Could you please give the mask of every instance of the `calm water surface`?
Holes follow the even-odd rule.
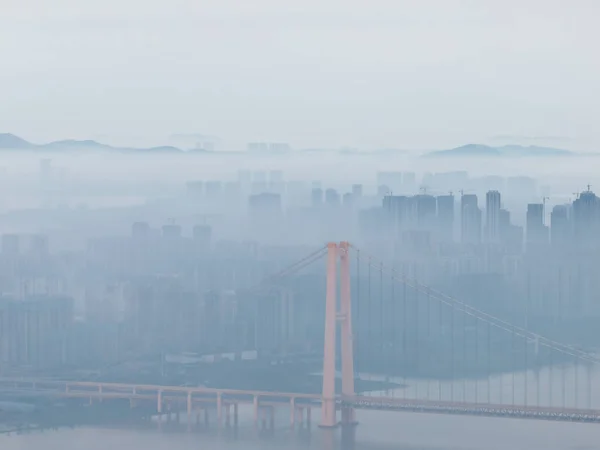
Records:
[[[591,424],[561,423],[512,419],[474,418],[451,416],[361,411],[359,416],[360,424],[356,431],[356,439],[354,447],[342,444],[339,430],[333,438],[327,431],[313,427],[310,438],[302,437],[286,428],[284,419],[278,418],[279,427],[272,438],[258,438],[247,423],[242,424],[237,438],[199,433],[172,432],[153,430],[82,428],[38,432],[22,435],[13,434],[0,436],[0,449],[5,450],[108,450],[130,450],[137,449],[160,450],[190,450],[194,449],[215,450],[304,449],[343,450],[394,449],[465,450],[571,450],[600,449],[600,426]]]

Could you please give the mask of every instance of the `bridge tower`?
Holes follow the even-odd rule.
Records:
[[[348,241],[339,243],[327,243],[327,267],[325,328],[323,374],[322,404],[321,427],[337,427],[336,410],[336,380],[335,365],[337,344],[336,339],[338,321],[341,325],[342,389],[342,396],[355,396],[352,331],[352,321],[350,281],[350,258]],[[355,424],[355,413],[352,407],[342,407],[342,424]],[[340,263],[340,293],[339,312],[337,293],[338,276],[337,265],[338,259]]]

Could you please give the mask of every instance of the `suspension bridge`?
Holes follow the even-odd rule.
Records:
[[[321,408],[320,427],[357,424],[357,411],[364,409],[391,411],[586,422],[600,422],[600,389],[595,389],[600,359],[594,354],[537,333],[524,324],[510,321],[424,284],[401,269],[385,263],[346,242],[331,243],[270,277],[249,291],[259,296],[298,274],[305,268],[325,259],[325,293],[318,296],[324,312],[320,343],[323,349],[322,389],[320,393],[281,392],[135,384],[124,384],[33,379],[0,379],[0,394],[41,395],[87,399],[91,401],[118,399],[156,404],[156,413],[163,413],[166,405],[187,405],[188,421],[195,411],[216,407],[218,424],[230,421],[230,407],[233,407],[233,420],[236,424],[238,404],[253,404],[255,424],[269,410],[272,419],[274,407],[289,407],[291,425],[305,419],[310,422],[310,409]],[[379,388],[366,390],[360,388],[365,380],[377,381]]]

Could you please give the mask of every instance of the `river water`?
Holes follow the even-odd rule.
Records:
[[[279,449],[368,450],[372,449],[439,450],[571,450],[600,449],[600,429],[598,425],[570,423],[560,423],[513,419],[480,418],[419,414],[372,412],[360,412],[354,445],[342,445],[339,430],[333,439],[326,431],[313,427],[309,440],[306,436],[301,437],[283,426],[277,427],[274,437],[260,438],[255,435],[249,426],[242,426],[237,437],[226,435],[221,437],[211,434],[126,429],[90,428],[64,429],[20,435],[0,435],[0,449],[5,450],[135,450],[195,450],[200,448],[206,450],[239,450]]]

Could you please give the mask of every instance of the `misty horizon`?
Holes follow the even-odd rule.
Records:
[[[0,444],[2,450],[99,448],[159,450],[173,448],[318,450],[429,449],[560,450],[594,447],[600,418],[600,135],[600,60],[596,55],[600,6],[597,0],[306,0],[302,2],[218,0],[3,0],[0,10]]]
[[[39,142],[63,139],[103,139],[114,145],[164,145],[164,138],[175,132],[201,132],[220,136],[230,150],[255,141],[291,142],[296,147],[363,147],[425,149],[451,148],[470,142],[485,143],[497,135],[550,137],[544,145],[556,143],[552,137],[569,138],[572,151],[597,150],[600,139],[590,117],[598,116],[598,92],[595,83],[600,67],[592,55],[597,34],[593,20],[597,6],[593,1],[580,0],[569,8],[557,2],[526,8],[518,1],[471,3],[456,1],[403,2],[379,0],[367,7],[359,2],[304,2],[301,9],[268,0],[254,1],[252,9],[232,1],[206,3],[201,6],[182,0],[168,9],[162,2],[104,2],[86,7],[64,0],[49,6],[38,0],[9,0],[0,19],[0,42],[19,42],[19,46],[2,46],[4,64],[12,69],[0,74],[0,86],[4,107],[0,116],[1,128]]]

